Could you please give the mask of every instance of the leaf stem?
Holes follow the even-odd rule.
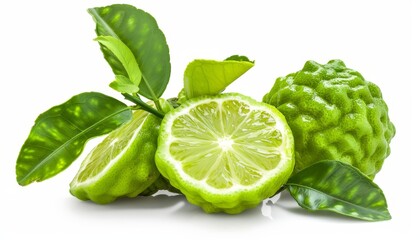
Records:
[[[140,107],[142,109],[146,111],[151,113],[160,118],[163,118],[164,116],[164,114],[163,114],[152,107],[146,103],[142,101],[139,97],[134,96],[127,93],[122,93],[122,94],[125,98],[126,99],[134,103]]]

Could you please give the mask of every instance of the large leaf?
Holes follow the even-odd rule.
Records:
[[[293,197],[301,207],[310,210],[326,210],[335,212],[344,215],[365,220],[375,221],[392,219],[388,211],[385,197],[381,189],[366,176],[357,169],[348,164],[337,161],[320,161],[299,172],[289,179],[286,186]]]
[[[221,92],[229,85],[247,71],[254,66],[254,63],[249,61],[244,61],[247,57],[233,56],[224,61],[206,60],[198,59],[200,60],[195,60],[188,65],[184,73],[184,88],[185,94],[188,99],[205,95],[214,95]]]
[[[129,48],[134,55],[138,64],[143,77],[140,84],[140,94],[149,99],[156,100],[162,95],[169,81],[171,67],[170,62],[169,49],[164,34],[159,28],[154,18],[149,14],[132,6],[123,4],[118,4],[105,7],[92,8],[87,11],[93,16],[96,23],[96,32],[98,36],[111,36],[120,40]],[[115,55],[104,46],[100,45],[105,58],[110,65],[116,75],[121,75],[129,77],[124,67]]]
[[[42,181],[51,177],[62,171],[66,168],[81,154],[85,144],[90,138],[102,135],[108,133],[127,121],[131,119],[131,109],[121,102],[111,97],[95,92],[90,92],[77,95],[60,105],[55,106],[43,113],[37,118],[34,125],[31,130],[29,135],[22,147],[17,160],[16,167],[17,182],[21,185],[27,185],[35,181]]]

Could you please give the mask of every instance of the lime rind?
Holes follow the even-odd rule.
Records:
[[[158,140],[158,149],[156,155],[156,163],[158,168],[162,175],[169,179],[171,185],[180,190],[186,197],[188,201],[203,208],[207,212],[218,212],[222,211],[228,213],[235,214],[256,206],[264,199],[275,194],[278,189],[285,183],[291,174],[294,166],[293,136],[289,128],[283,115],[275,108],[267,104],[261,103],[256,101],[251,98],[234,93],[218,95],[213,97],[202,97],[193,99],[186,102],[180,107],[166,115],[162,123]],[[233,100],[243,102],[249,105],[251,111],[269,112],[270,116],[274,116],[275,121],[275,128],[280,130],[284,138],[282,143],[278,151],[281,155],[279,163],[274,169],[264,171],[260,179],[255,184],[247,185],[236,184],[232,187],[222,189],[210,186],[203,180],[198,180],[185,173],[182,163],[174,158],[170,152],[170,144],[176,140],[172,131],[172,123],[180,116],[189,114],[191,109],[203,103],[214,101],[219,105],[228,100]]]
[[[157,146],[157,139],[160,120],[151,114],[146,113],[142,111],[136,111],[133,115],[133,121],[127,123],[120,128],[111,133],[108,137],[103,140],[103,145],[99,145],[91,151],[87,157],[83,162],[80,169],[70,185],[70,190],[71,194],[82,200],[91,200],[96,203],[103,204],[109,203],[121,197],[135,197],[150,186],[160,175],[154,162],[154,156]],[[93,154],[101,154],[110,149],[101,149],[106,147],[105,142],[117,138],[120,134],[126,132],[124,128],[133,129],[133,127],[127,124],[134,124],[135,128],[134,133],[128,134],[133,136],[114,158],[101,169],[98,169],[98,173],[95,176],[83,177],[79,175],[88,174],[95,170],[86,171],[89,164],[92,164],[91,158]],[[101,159],[105,161],[108,159]]]

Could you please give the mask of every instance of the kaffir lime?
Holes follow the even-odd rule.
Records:
[[[295,173],[316,162],[323,160],[339,160],[350,164],[358,168],[372,179],[380,170],[386,157],[390,154],[390,142],[395,134],[395,128],[388,115],[388,108],[377,85],[365,80],[360,73],[354,70],[347,68],[341,60],[333,60],[324,65],[311,61],[306,62],[302,70],[277,79],[270,92],[264,96],[263,101],[274,106],[283,113],[294,135],[296,160]]]

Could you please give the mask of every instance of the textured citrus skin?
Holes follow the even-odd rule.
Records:
[[[158,133],[161,120],[150,113],[143,122],[142,128],[131,146],[116,163],[112,165],[110,169],[101,177],[97,180],[91,183],[77,185],[78,174],[74,179],[70,185],[70,193],[81,200],[89,200],[101,204],[106,204],[112,202],[121,197],[136,197],[156,181],[160,175],[154,161],[154,157],[156,150]],[[83,168],[84,163],[81,164]]]
[[[293,135],[283,115],[272,106],[254,100],[248,97],[234,93],[228,93],[209,97],[202,97],[191,99],[185,102],[179,107],[165,115],[161,125],[158,140],[158,148],[155,159],[157,167],[162,175],[169,180],[170,184],[184,194],[188,201],[193,204],[199,206],[207,213],[223,212],[231,214],[237,214],[247,209],[252,208],[260,204],[262,200],[275,194],[278,190],[288,179],[293,171],[294,164]],[[284,151],[278,165],[275,170],[266,173],[271,176],[249,188],[240,186],[236,190],[224,189],[220,190],[209,186],[203,188],[200,184],[205,181],[192,178],[186,175],[183,169],[178,167],[175,164],[183,159],[174,159],[170,152],[171,141],[175,138],[172,134],[175,130],[172,128],[179,116],[186,114],[192,111],[189,106],[195,106],[214,101],[222,101],[224,100],[236,100],[245,102],[252,106],[262,108],[284,128],[284,132],[282,132],[282,139]],[[241,124],[234,122],[236,112],[226,110],[231,117],[232,122],[225,122],[226,125],[236,124],[237,128],[242,130]],[[193,152],[187,148],[185,152],[187,156],[192,156]],[[249,144],[254,145],[253,141],[259,141],[262,139],[249,139]],[[191,143],[196,139],[190,138]],[[189,129],[185,129],[187,136]],[[194,128],[194,122],[191,128]],[[249,124],[253,124],[252,120]]]
[[[277,79],[270,92],[264,96],[263,101],[274,106],[283,113],[294,135],[295,141],[296,172],[320,160],[339,160],[350,164],[358,168],[372,179],[380,170],[385,159],[390,153],[390,142],[395,134],[395,128],[388,116],[388,107],[383,99],[382,94],[378,86],[365,80],[360,73],[354,70],[347,68],[341,60],[331,60],[325,66],[312,61],[307,61],[302,70]]]

